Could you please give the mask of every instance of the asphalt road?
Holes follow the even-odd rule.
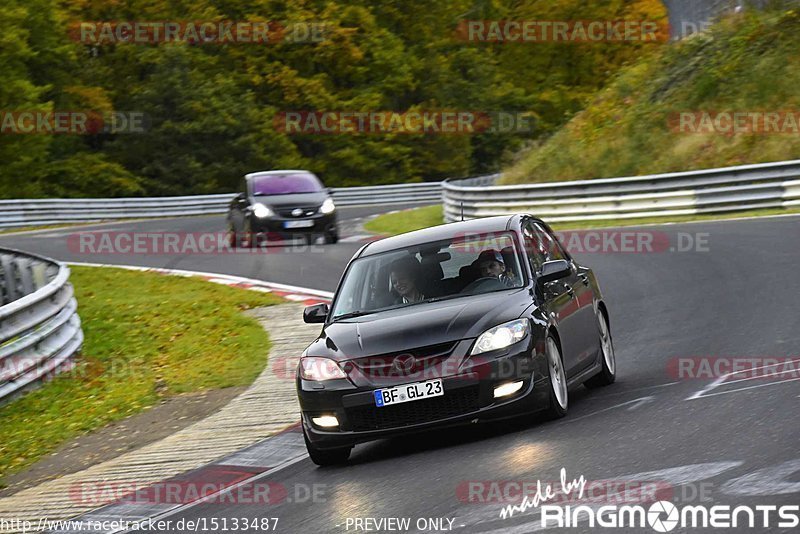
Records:
[[[321,244],[307,245],[299,240],[284,242],[271,242],[260,249],[218,253],[219,246],[212,253],[195,252],[188,241],[197,242],[204,234],[224,235],[226,224],[224,216],[202,216],[182,218],[170,218],[97,224],[5,235],[0,234],[0,245],[40,254],[63,261],[118,264],[177,269],[226,274],[323,290],[334,290],[344,266],[369,237],[357,228],[364,218],[387,211],[386,206],[339,207],[340,234],[343,241],[334,246]],[[158,236],[162,238],[171,234],[180,238],[180,254],[161,246],[147,246],[148,253],[128,252],[124,245],[131,244],[136,237]],[[118,241],[123,245],[104,248],[99,238],[95,243],[81,245],[81,236],[92,233],[111,236],[116,243],[117,236],[123,235],[127,239]],[[390,209],[402,209],[422,204],[397,204]]]
[[[712,366],[736,358],[760,358],[763,365],[772,363],[766,358],[800,358],[800,276],[800,216],[768,219],[674,225],[638,229],[666,246],[632,252],[575,253],[576,258],[596,270],[609,307],[618,365],[618,382],[607,388],[590,391],[579,387],[570,392],[570,412],[565,419],[549,423],[530,418],[502,424],[476,426],[357,446],[347,466],[319,469],[306,458],[273,473],[268,481],[284,485],[289,498],[277,505],[207,503],[195,506],[169,519],[226,519],[231,530],[234,519],[278,517],[276,532],[339,532],[440,531],[517,533],[536,531],[541,527],[536,507],[501,520],[497,488],[514,488],[508,482],[558,481],[563,467],[568,479],[627,481],[645,493],[655,487],[677,505],[797,505],[800,501],[800,383],[792,373],[750,380],[746,374],[716,379],[729,368]],[[148,257],[122,256],[78,257],[65,246],[63,231],[26,236],[0,237],[1,244],[75,261],[111,262],[212,271],[333,290],[344,265],[360,243],[347,243],[305,251],[282,250],[259,257],[228,256]],[[213,221],[192,219],[118,225],[124,227],[197,231]],[[589,527],[585,520],[576,528],[555,529],[564,532],[643,532],[639,529]],[[363,519],[410,518],[410,529],[395,530]],[[778,528],[774,514],[770,527],[727,529],[731,532],[797,532],[797,528]],[[692,362],[706,362],[711,374],[698,373]],[[671,532],[715,532],[720,529],[684,529],[679,526]],[[420,521],[429,518],[443,518],[443,527]],[[629,489],[628,502],[636,501],[637,492]],[[317,492],[316,498],[304,499],[310,489]],[[683,375],[676,373],[681,365],[690,365]]]

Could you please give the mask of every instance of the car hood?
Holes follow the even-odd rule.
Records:
[[[519,317],[532,302],[527,289],[517,289],[436,302],[419,304],[340,321],[327,325],[320,336],[306,351],[307,356],[325,356],[341,361],[368,356],[386,354],[465,339],[475,338],[487,329]]]
[[[329,196],[328,192],[322,191],[321,192],[278,195],[266,195],[252,196],[252,202],[259,202],[271,207],[275,207],[279,208],[288,207],[302,206],[321,205]]]

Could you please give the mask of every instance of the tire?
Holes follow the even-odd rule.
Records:
[[[616,368],[615,355],[611,333],[604,313],[598,308],[597,315],[602,357],[602,367],[601,372],[585,382],[586,387],[592,389],[609,385],[615,382],[616,374]]]
[[[241,247],[241,241],[240,237],[235,230],[235,227],[231,224],[228,229],[227,235],[227,239],[230,247],[234,249]]]
[[[251,248],[251,236],[244,232],[235,232],[232,230],[230,230],[228,236],[230,246],[234,249]]]
[[[312,462],[321,467],[343,464],[348,460],[352,449],[351,447],[321,450],[313,446],[308,439],[304,429],[303,434],[308,454]]]
[[[334,231],[328,232],[324,235],[324,240],[325,244],[333,244],[337,243],[339,239],[338,232],[337,230],[332,230]]]
[[[249,220],[246,220],[243,230],[243,234],[240,239],[239,247],[252,249],[256,246],[257,240],[257,234],[253,233],[251,224]]]
[[[548,364],[548,373],[549,395],[550,399],[549,406],[546,412],[550,419],[557,419],[565,416],[568,408],[568,391],[566,375],[563,366],[563,361],[558,344],[553,336],[548,335],[545,345],[545,352]]]

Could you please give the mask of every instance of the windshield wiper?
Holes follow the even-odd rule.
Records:
[[[335,316],[333,319],[334,322],[341,319],[345,319],[363,316],[368,315],[374,313],[374,311],[362,311],[358,310],[360,311],[355,311]]]
[[[464,294],[460,294],[449,295],[429,298],[422,301],[420,302],[438,302],[452,299],[460,297],[465,296]]]

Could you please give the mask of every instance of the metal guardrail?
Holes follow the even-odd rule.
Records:
[[[9,228],[129,218],[141,218],[217,214],[225,213],[234,194],[106,199],[40,199],[0,200],[0,228]],[[401,202],[436,201],[440,199],[441,184],[437,182],[425,183],[339,188],[331,188],[332,196],[338,206],[391,204]]]
[[[663,4],[667,7],[670,25],[672,39],[680,39],[704,30],[721,16],[727,14],[736,12],[744,8],[750,8],[763,9],[771,5],[774,7],[780,3],[786,8],[798,2],[795,0],[664,0]]]
[[[338,206],[369,205],[390,205],[403,202],[443,201],[446,222],[459,221],[463,209],[464,219],[528,211],[554,222],[566,222],[717,213],[755,209],[800,206],[800,160],[773,163],[634,177],[515,185],[496,185],[500,174],[441,182],[341,188],[330,189]],[[56,199],[0,200],[0,228],[8,228],[128,218],[166,217],[225,213],[232,194],[194,196],[105,199]]]
[[[457,180],[449,180],[443,183],[443,198],[445,221],[450,222],[460,220],[462,216],[467,219],[521,212],[530,212],[551,222],[567,222],[641,218],[701,214],[715,214],[754,209],[800,207],[800,160],[634,177],[514,185],[495,185],[500,175],[493,175]]]
[[[73,357],[82,346],[83,336],[72,286],[69,282],[69,269],[64,265],[46,258],[10,249],[0,249],[0,402],[14,394],[73,365]]]

